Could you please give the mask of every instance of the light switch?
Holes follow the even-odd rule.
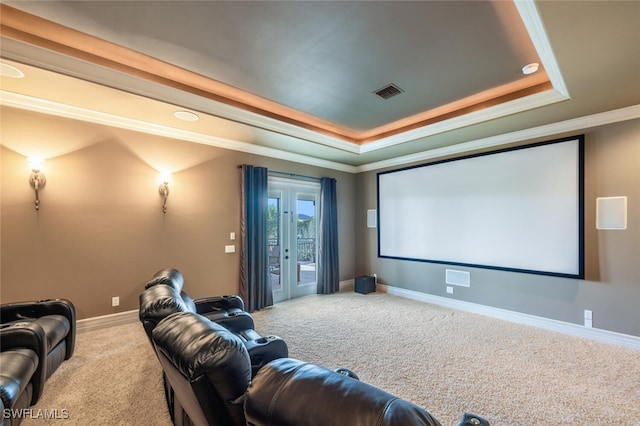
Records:
[[[225,253],[234,253],[235,251],[235,245],[225,245]]]
[[[236,236],[235,232],[231,232],[230,235],[230,240],[235,240]]]

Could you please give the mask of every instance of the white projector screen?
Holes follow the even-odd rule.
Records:
[[[378,173],[378,257],[461,265],[576,278],[584,278],[583,211],[583,152],[584,136],[576,137],[458,158],[414,167]]]

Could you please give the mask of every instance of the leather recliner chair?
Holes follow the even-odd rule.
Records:
[[[139,316],[147,335],[151,340],[151,334],[156,325],[165,317],[176,312],[191,312],[196,313],[228,329],[240,338],[249,352],[252,365],[253,376],[264,365],[271,360],[288,356],[288,348],[285,342],[281,338],[272,335],[263,337],[255,331],[253,319],[249,313],[245,311],[242,299],[237,296],[215,296],[194,300],[181,289],[184,281],[181,273],[177,269],[169,268],[157,272],[152,280],[147,283],[145,291],[140,295],[140,305]]]
[[[241,298],[236,295],[227,295],[202,298],[195,300],[191,297],[183,290],[184,282],[184,278],[181,272],[174,268],[165,268],[155,273],[151,280],[145,284],[145,290],[160,285],[168,286],[174,288],[179,294],[186,307],[189,311],[198,313],[238,333],[254,328],[253,318],[244,309],[244,304]]]
[[[0,345],[4,352],[6,347],[24,347],[33,350],[38,357],[38,366],[34,375],[32,404],[36,402],[40,396],[45,382],[57,369],[63,362],[72,356],[75,348],[76,321],[75,306],[67,299],[50,299],[40,301],[9,303],[0,306]]]
[[[355,425],[441,425],[428,412],[412,403],[397,398],[377,388],[328,369],[287,358],[272,361],[260,369],[252,382],[250,361],[246,349],[238,337],[224,328],[193,313],[185,312],[170,315],[161,321],[151,333],[163,369],[175,392],[176,400],[174,418],[174,425],[247,425],[259,426],[264,425],[295,426],[336,424]]]
[[[244,425],[244,416],[241,398],[251,382],[251,364],[248,352],[239,337],[222,326],[190,312],[183,312],[170,315],[161,321],[152,332],[152,339],[165,376],[175,394],[172,416],[175,426],[198,425]]]
[[[39,354],[45,354],[45,343],[41,336],[41,331],[33,324],[25,324],[24,326],[4,325],[1,334],[0,350],[0,426],[7,426],[19,425],[23,419],[22,410],[27,408],[38,400],[43,390],[43,374],[42,369],[43,365],[40,361]]]
[[[254,329],[254,322],[250,314],[245,311],[242,299],[237,296],[215,296],[194,300],[181,289],[184,283],[183,275],[176,269],[168,268],[157,272],[154,276],[145,286],[145,290],[140,296],[139,318],[148,337],[153,347],[152,333],[158,323],[171,314],[179,312],[187,312],[196,314],[225,328],[240,338],[249,354],[253,377],[264,364],[274,359],[288,356],[288,348],[284,340],[276,336],[261,337]],[[172,420],[175,412],[180,408],[175,406],[175,392],[168,380],[166,372],[163,370],[163,380],[166,403]]]

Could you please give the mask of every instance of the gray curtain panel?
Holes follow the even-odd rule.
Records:
[[[321,182],[319,226],[318,275],[317,294],[330,294],[339,291],[339,272],[338,239],[337,200],[336,191],[336,180],[333,178],[322,177]]]
[[[251,312],[274,304],[269,278],[269,267],[267,235],[268,185],[268,172],[266,168],[247,165],[242,165],[242,185],[241,224],[240,231],[241,237],[240,260],[240,295],[245,303],[245,309]]]

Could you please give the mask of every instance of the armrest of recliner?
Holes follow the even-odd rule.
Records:
[[[194,301],[196,308],[196,312],[200,314],[204,314],[216,311],[223,311],[235,308],[244,311],[244,304],[242,299],[236,295],[224,295],[222,296],[215,296],[200,298]]]
[[[31,380],[33,388],[32,394],[31,405],[35,404],[39,399],[42,394],[46,378],[47,350],[45,332],[39,325],[32,322],[17,322],[12,324],[4,324],[0,325],[0,347],[2,351],[7,351],[12,349],[23,348],[32,350],[38,356],[38,364]]]
[[[469,413],[465,413],[460,421],[459,426],[490,426],[490,423],[485,419],[474,414]]]
[[[264,337],[260,337],[249,340],[243,342],[248,351],[251,363],[252,377],[254,377],[261,368],[270,362],[276,359],[288,357],[288,347],[285,341],[277,336],[271,335]]]
[[[32,301],[3,304],[0,308],[1,321],[3,324],[9,322],[32,318],[39,318],[48,315],[60,315],[66,317],[70,325],[70,329],[65,339],[66,350],[65,359],[69,359],[73,354],[75,345],[76,325],[76,317],[75,308],[72,302],[66,299],[44,299],[37,301]]]

